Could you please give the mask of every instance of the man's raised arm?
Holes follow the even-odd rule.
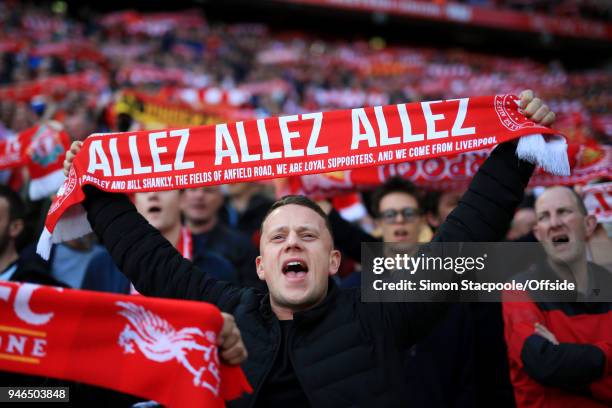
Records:
[[[480,168],[457,206],[450,214],[438,230],[432,241],[437,242],[497,242],[504,238],[516,209],[523,199],[525,189],[534,170],[535,166],[516,157],[516,141],[499,144],[492,152],[490,156]],[[556,115],[540,99],[535,97],[531,90],[526,90],[520,93],[520,101],[523,113],[536,123],[547,126],[553,123]]]
[[[504,238],[516,209],[523,199],[525,189],[534,170],[534,165],[516,158],[516,142],[507,142],[497,146],[492,152],[490,156],[479,169],[459,203],[440,227],[433,239],[434,242],[497,242]]]
[[[517,207],[523,199],[525,189],[534,170],[535,166],[516,157],[516,142],[507,142],[497,146],[479,169],[459,203],[440,227],[432,242],[497,242],[504,238]],[[447,309],[447,304],[440,302],[430,303],[387,303],[385,308],[388,322],[397,329],[395,333],[399,336],[400,341],[407,344],[415,343],[428,334]],[[523,91],[520,96],[524,114],[541,125],[550,125],[556,117],[543,102],[534,96],[532,91]]]

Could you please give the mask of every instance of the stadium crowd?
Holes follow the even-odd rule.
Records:
[[[612,140],[612,78],[608,70],[568,71],[560,62],[544,63],[532,59],[483,54],[457,49],[444,50],[387,43],[383,38],[329,39],[310,32],[275,31],[262,24],[227,24],[207,20],[200,11],[157,13],[119,12],[102,15],[91,12],[76,20],[63,10],[10,1],[0,2],[0,141],[49,119],[62,123],[72,141],[82,141],[91,133],[142,129],[178,124],[136,116],[125,99],[125,94],[144,95],[191,112],[226,120],[274,116],[326,110],[505,93],[532,88],[557,116],[555,126],[577,144],[609,144]],[[515,335],[503,329],[525,325],[499,304],[453,304],[441,320],[399,354],[405,374],[403,396],[411,396],[410,406],[542,406],[551,401],[569,406],[609,406],[612,402],[612,345],[609,303],[588,311],[594,323],[577,325],[580,337],[560,322],[539,318],[550,326]],[[272,183],[242,183],[176,191],[137,193],[129,198],[139,213],[186,258],[210,277],[263,291],[267,290],[257,259],[266,237],[261,227],[277,194]],[[482,175],[471,196],[464,191],[440,191],[418,188],[405,180],[393,179],[374,190],[347,197],[358,210],[347,222],[341,198],[320,202],[333,235],[335,247],[343,253],[333,280],[340,288],[356,288],[360,283],[361,242],[427,242],[435,236],[464,237],[460,228],[441,227],[456,207],[455,220],[485,191]],[[100,240],[96,235],[54,245],[49,262],[34,254],[34,241],[41,231],[49,201],[24,202],[28,176],[22,169],[0,171],[0,212],[1,232],[0,279],[35,282],[73,288],[123,293],[160,293],[144,285],[131,285]],[[586,213],[580,197],[571,189],[524,190],[532,169],[517,168],[518,192],[505,204],[510,215],[497,215],[493,232],[469,240],[547,241],[551,222],[562,223],[565,233],[611,245],[605,229]],[[258,402],[271,407],[296,401],[322,401],[310,378],[304,382],[289,360],[278,359],[272,363],[272,380],[262,389]],[[107,216],[95,200],[117,208],[131,204],[91,193],[87,209],[98,224]],[[609,11],[592,1],[583,3],[586,13],[609,18]],[[542,8],[542,2],[469,2],[473,3]],[[553,121],[536,106],[529,114],[539,121]],[[559,220],[558,203],[573,214],[571,220]],[[507,160],[508,146],[497,149],[498,160]],[[249,349],[249,358],[260,364],[263,357]],[[259,366],[248,372],[258,379],[263,369]],[[585,312],[573,310],[560,309],[570,317]],[[221,302],[215,295],[206,293],[203,300]],[[508,175],[493,172],[488,177],[501,180]],[[282,205],[309,207],[309,203],[291,202]],[[288,341],[286,324],[278,334]],[[392,405],[397,395],[381,401]],[[609,329],[593,329],[599,322]],[[337,397],[330,390],[328,402]],[[141,272],[125,272],[132,278]],[[550,315],[550,309],[535,310]]]

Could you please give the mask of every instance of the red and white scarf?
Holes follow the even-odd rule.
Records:
[[[239,366],[227,366],[220,363],[216,341],[223,324],[223,319],[218,309],[209,303],[101,293],[8,282],[0,282],[0,370],[83,382],[155,400],[169,407],[223,407],[225,400],[234,399],[252,390]]]
[[[46,197],[56,192],[65,180],[62,168],[65,152],[69,147],[70,139],[67,133],[63,131],[61,124],[53,121],[49,121],[26,130],[13,137],[0,141],[0,170],[25,166],[28,170],[30,175],[29,194],[30,199],[35,200]]]
[[[582,191],[584,195],[584,199],[585,205],[589,213],[597,217],[598,222],[612,222],[612,182],[602,183],[585,186]]]
[[[104,75],[94,71],[86,71],[78,73],[54,76],[47,78],[30,81],[2,87],[0,87],[0,100],[30,101],[34,97],[40,95],[55,95],[59,93],[64,94],[70,91],[91,91],[92,89],[99,90],[106,84],[107,79]]]
[[[80,203],[84,200],[83,185],[90,184],[108,192],[139,192],[191,188],[200,186],[259,180],[343,170],[446,156],[485,148],[523,136],[517,147],[518,157],[539,165],[548,171],[558,174],[569,174],[566,143],[562,138],[546,143],[541,134],[553,135],[555,130],[537,125],[518,112],[518,97],[511,95],[492,96],[383,106],[297,115],[181,129],[92,135],[86,139],[80,152],[75,158],[68,177],[51,206],[37,250],[42,257],[47,257],[52,243],[72,239],[91,231]]]

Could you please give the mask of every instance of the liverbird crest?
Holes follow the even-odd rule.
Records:
[[[177,330],[167,321],[142,306],[129,302],[119,301],[115,303],[122,308],[118,314],[126,318],[128,322],[119,336],[118,343],[127,355],[136,353],[134,344],[147,359],[160,363],[164,363],[176,360],[186,368],[194,377],[193,382],[195,386],[199,386],[209,389],[214,395],[218,397],[220,386],[219,359],[216,344],[216,333],[212,331],[202,332],[198,327],[189,327]],[[202,352],[203,365],[196,369],[190,362],[186,356],[192,351]],[[210,373],[211,381],[202,377],[206,372]]]

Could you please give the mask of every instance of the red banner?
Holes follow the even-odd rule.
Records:
[[[0,370],[83,382],[155,400],[169,407],[224,407],[224,401],[236,398],[251,390],[240,368],[220,365],[216,341],[224,321],[218,309],[207,303],[111,294],[64,289],[27,284],[0,282]]]
[[[52,239],[58,242],[85,234],[89,229],[80,206],[73,207],[84,199],[83,186],[89,183],[109,192],[132,192],[166,190],[267,179],[350,169],[454,155],[463,152],[478,150],[526,135],[557,133],[552,129],[537,125],[518,112],[517,97],[510,95],[493,96],[382,106],[341,111],[321,112],[182,129],[92,135],[86,139],[79,154],[75,158],[68,177],[48,213],[45,229],[39,242],[38,251],[44,257],[48,256]],[[565,142],[546,144],[541,136],[522,139],[517,148],[517,155],[542,165],[550,171],[569,172]],[[57,232],[55,227],[66,212],[66,218]]]

